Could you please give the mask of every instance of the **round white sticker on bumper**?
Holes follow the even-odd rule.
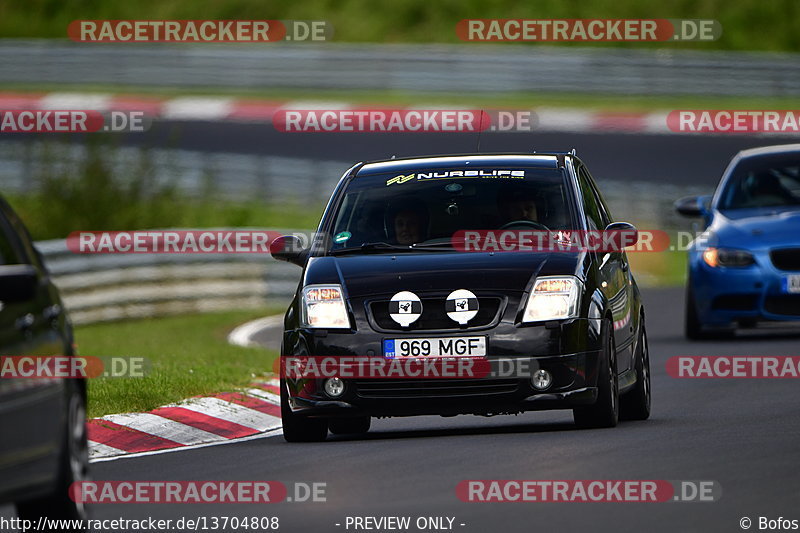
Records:
[[[419,318],[422,312],[422,305],[419,297],[410,291],[401,291],[393,296],[389,303],[389,313],[391,318],[403,327],[407,327]]]
[[[476,316],[479,308],[478,299],[471,291],[463,289],[452,291],[448,296],[445,303],[445,309],[449,317],[461,325],[465,325],[470,320]]]

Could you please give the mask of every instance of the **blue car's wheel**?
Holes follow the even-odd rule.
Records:
[[[701,322],[699,321],[693,289],[692,288],[691,279],[690,277],[687,283],[687,288],[685,300],[685,325],[684,329],[686,338],[693,340],[697,340],[706,338],[703,331]]]
[[[727,327],[723,326],[710,329],[706,329],[705,325],[700,319],[697,310],[697,304],[693,289],[693,284],[690,276],[687,283],[685,318],[685,325],[684,329],[686,338],[692,340],[717,339],[727,339],[732,337],[735,332],[735,328]]]

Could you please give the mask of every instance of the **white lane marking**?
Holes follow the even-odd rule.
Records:
[[[248,427],[258,431],[264,431],[272,428],[281,426],[281,422],[280,418],[273,416],[233,403],[214,397],[206,397],[202,398],[194,399],[189,402],[177,405],[177,406],[210,416]]]
[[[114,461],[122,459],[129,459],[176,452],[183,452],[191,450],[213,446],[232,444],[245,441],[282,436],[282,426],[264,433],[222,441],[205,443],[196,445],[171,448],[142,452],[130,453],[108,457],[99,457],[90,459],[90,463],[96,463]]]
[[[246,394],[271,403],[278,406],[280,405],[280,396],[271,392],[256,388],[249,388],[244,391]]]
[[[228,336],[228,343],[246,347],[256,347],[260,345],[252,340],[252,336],[262,329],[276,326],[282,324],[283,320],[283,314],[261,318],[247,322],[233,329]]]
[[[88,442],[89,450],[89,454],[90,460],[98,457],[102,457],[112,455],[121,455],[129,453],[120,449],[116,448],[97,442],[89,440]]]
[[[131,413],[125,414],[109,415],[101,418],[111,422],[134,429],[184,445],[189,445],[221,440],[225,440],[225,437],[199,429],[150,413]]]
[[[39,100],[39,106],[43,109],[66,110],[93,110],[104,111],[110,109],[112,96],[107,94],[77,93],[56,93],[48,94]]]
[[[579,110],[554,108],[539,108],[534,110],[538,119],[536,126],[538,130],[545,131],[592,131],[594,113]]]
[[[298,100],[296,101],[292,101],[283,106],[283,109],[312,110],[346,110],[352,108],[353,104],[347,102],[339,101],[306,100]]]
[[[162,117],[171,119],[210,120],[224,119],[232,112],[234,99],[228,98],[213,98],[191,97],[183,97],[169,100],[165,102],[162,108]]]

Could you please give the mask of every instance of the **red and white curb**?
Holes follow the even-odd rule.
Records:
[[[173,120],[232,121],[271,123],[273,115],[280,109],[330,109],[335,110],[362,109],[366,107],[340,101],[279,101],[217,97],[178,97],[169,99],[137,95],[131,96],[108,94],[76,93],[51,93],[37,94],[0,92],[0,110],[31,109],[119,111],[142,111],[149,117]],[[538,120],[534,128],[538,131],[575,132],[600,132],[655,133],[665,134],[674,133],[667,126],[667,112],[644,113],[540,107],[528,109],[536,114]],[[457,109],[451,105],[423,105],[414,109]]]
[[[210,397],[198,397],[158,408],[146,413],[133,413],[109,415],[87,421],[90,460],[94,461],[162,450],[175,450],[224,442],[258,435],[281,429],[280,411],[279,380],[268,378],[238,392],[221,393]]]

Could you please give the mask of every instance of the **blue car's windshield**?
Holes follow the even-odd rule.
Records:
[[[477,176],[471,171],[443,169],[413,171],[402,175],[397,172],[356,177],[350,184],[336,214],[331,251],[358,248],[366,244],[374,249],[383,243],[397,246],[447,244],[458,230],[497,229],[516,222],[522,227],[557,230],[575,227],[566,178],[562,169],[522,168],[482,168]]]
[[[718,208],[723,209],[740,209],[770,207],[795,207],[800,208],[800,157],[796,156],[774,156],[745,159],[735,168],[722,193]]]

